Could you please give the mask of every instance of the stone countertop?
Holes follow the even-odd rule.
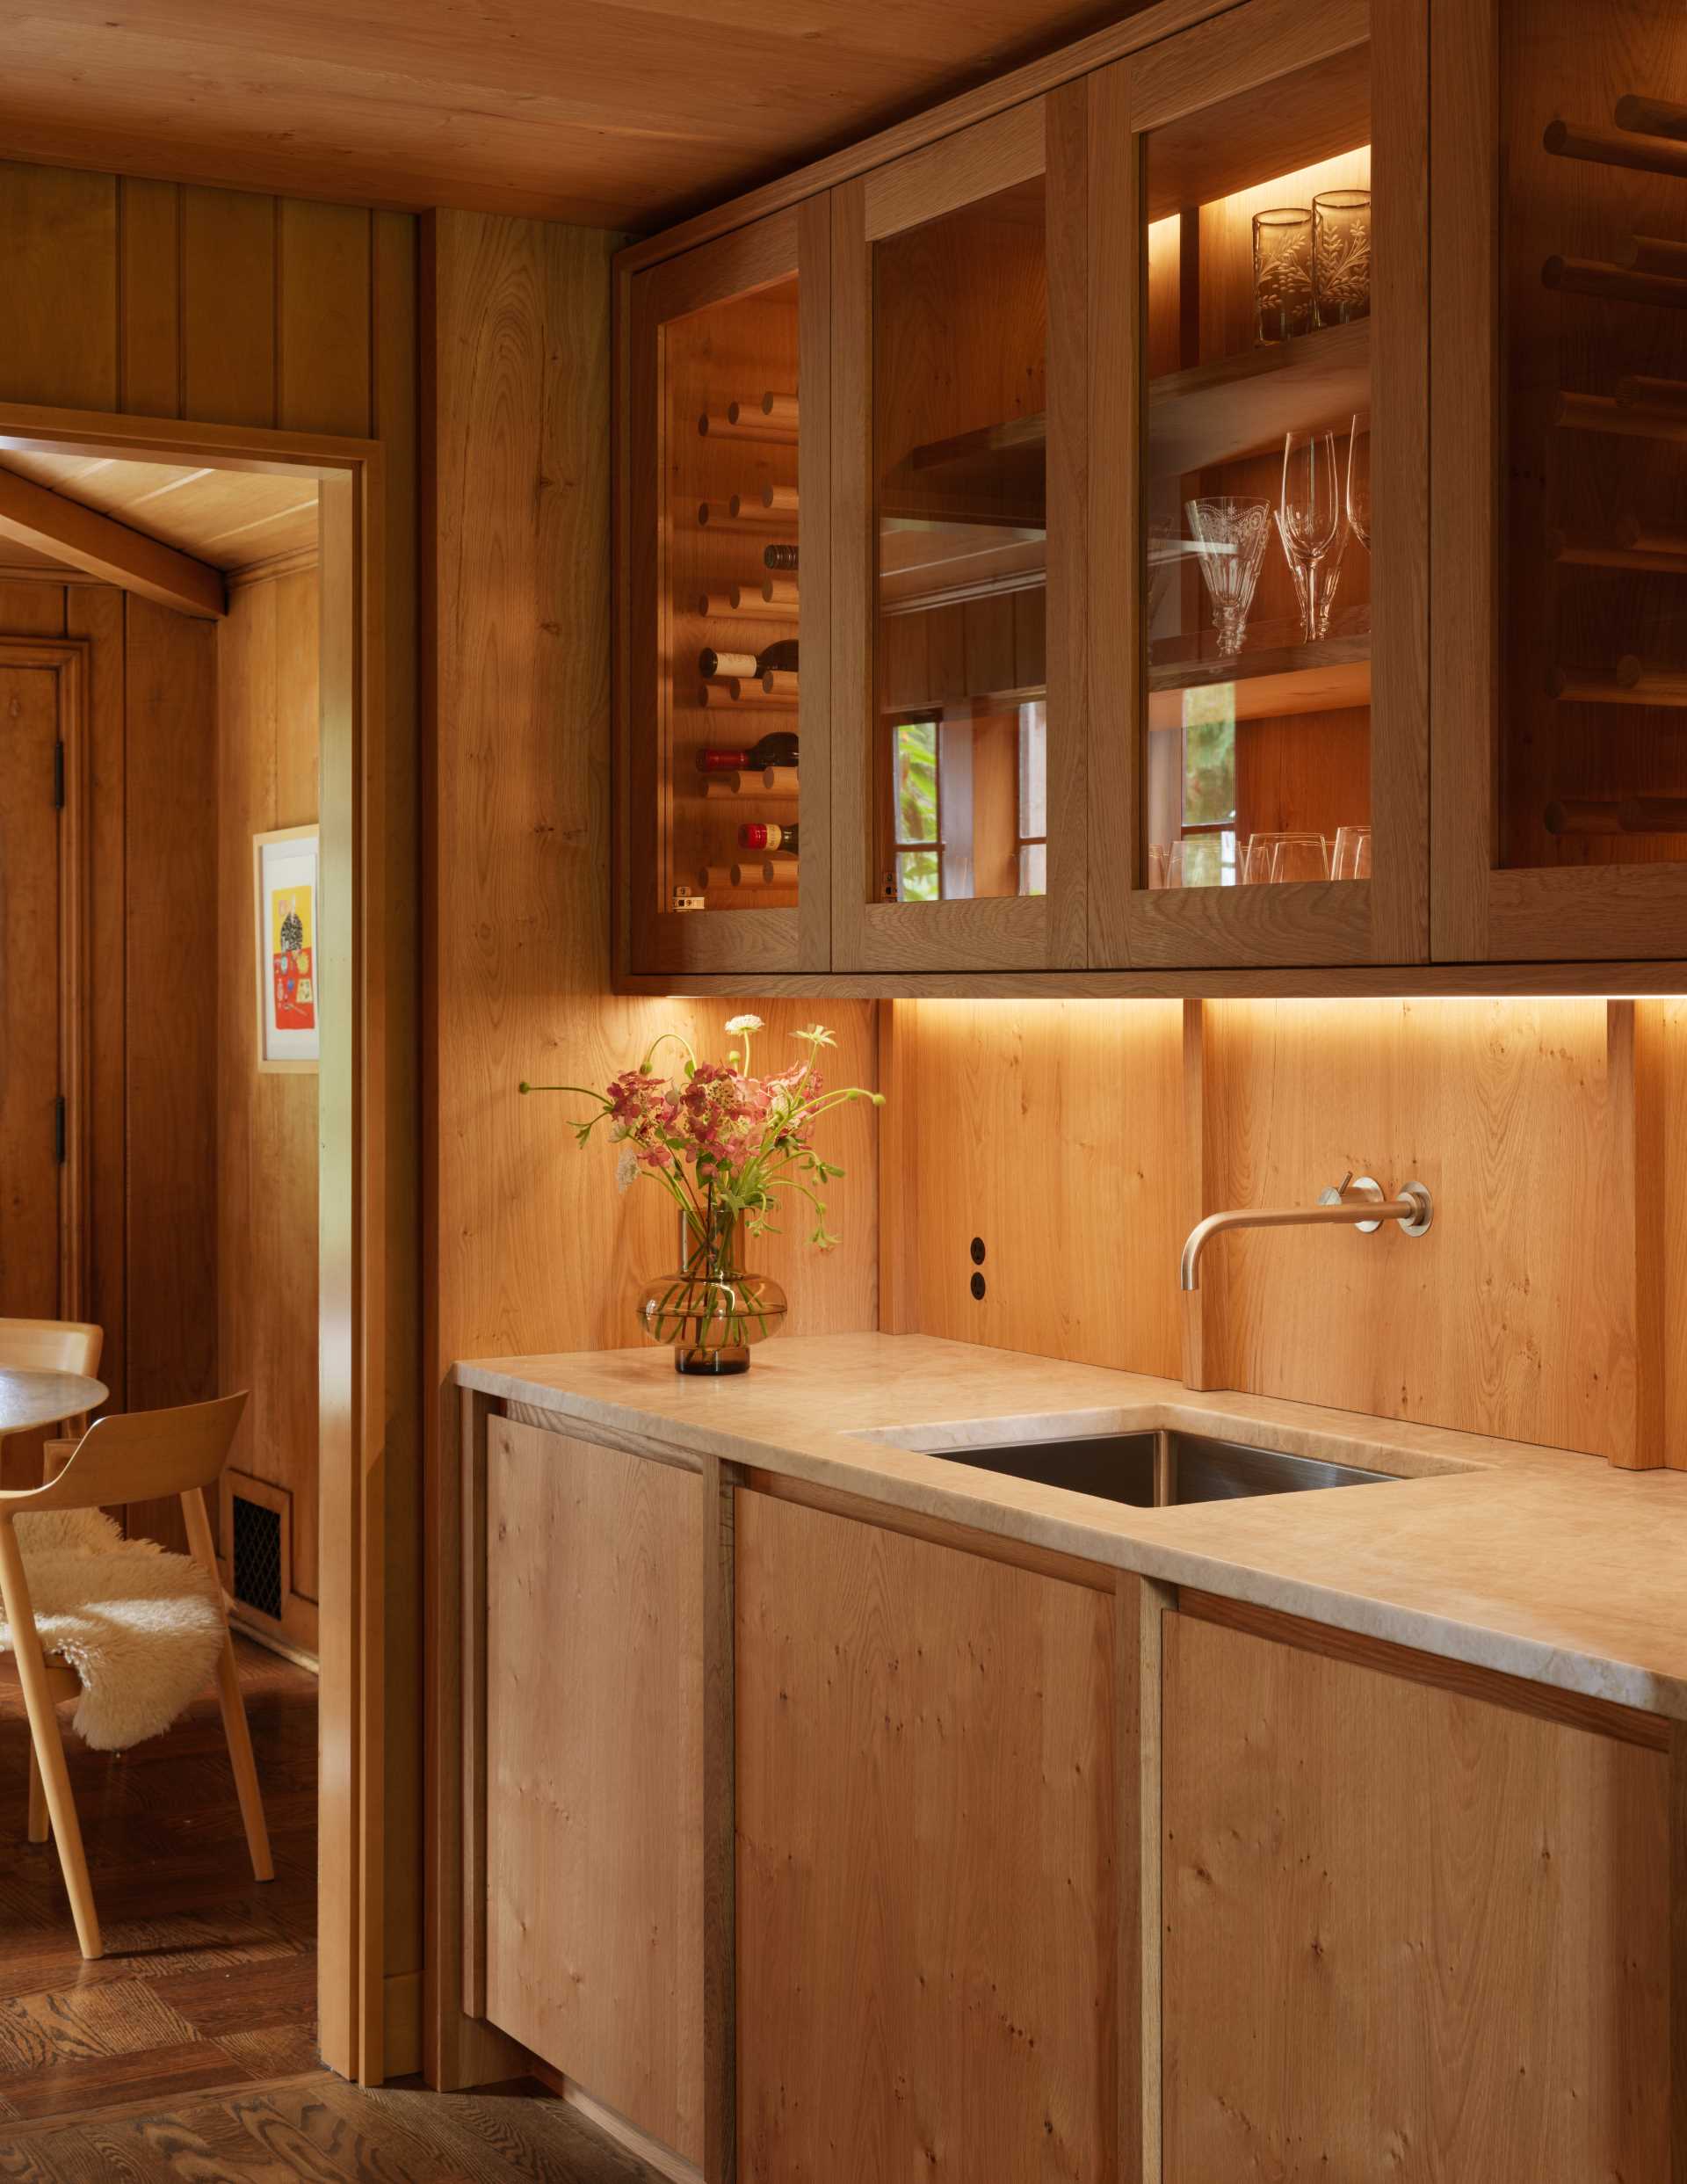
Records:
[[[568,1427],[654,1448],[684,1462],[709,1455],[1450,1658],[1687,1721],[1687,1470],[1619,1471],[1598,1457],[1232,1392],[1196,1393],[1169,1381],[914,1336],[859,1335],[782,1339],[757,1351],[749,1375],[717,1381],[677,1375],[664,1348],[468,1361],[454,1368],[458,1383]],[[1327,1491],[1145,1511],[941,1460],[923,1450],[1165,1426],[1396,1474],[1387,1492]]]

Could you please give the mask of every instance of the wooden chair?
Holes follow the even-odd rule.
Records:
[[[234,1650],[227,1624],[205,1491],[221,1475],[248,1398],[243,1393],[201,1404],[102,1418],[76,1445],[61,1471],[38,1489],[0,1492],[0,1592],[17,1660],[31,1734],[30,1840],[45,1841],[50,1818],[83,1955],[99,1958],[102,1944],[55,1709],[82,1688],[74,1670],[60,1658],[43,1655],[14,1519],[38,1511],[94,1508],[173,1494],[180,1496],[191,1552],[212,1576],[224,1629],[217,1676],[221,1710],[255,1876],[261,1882],[274,1877],[267,1832]]]

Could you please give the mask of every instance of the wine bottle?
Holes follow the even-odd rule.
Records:
[[[707,646],[699,653],[699,672],[706,679],[752,677],[764,671],[761,661],[752,655],[737,651],[723,652]]]
[[[700,748],[696,755],[699,771],[706,774],[735,772],[751,773],[780,766],[798,765],[799,737],[794,731],[774,731],[762,737],[750,748],[715,746]]]
[[[771,571],[793,573],[798,570],[798,546],[792,544],[769,544],[764,550],[764,566]]]
[[[799,856],[799,825],[757,822],[741,824],[738,830],[739,847],[749,851],[769,853],[778,853]]]
[[[754,664],[754,672],[759,677],[773,671],[797,672],[799,664],[799,640],[788,639],[776,642],[765,647],[757,656]]]

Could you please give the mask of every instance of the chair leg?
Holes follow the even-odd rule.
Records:
[[[0,1589],[24,1695],[34,1754],[42,1780],[44,1795],[83,1956],[92,1961],[103,1954],[99,1926],[46,1665],[37,1631],[22,1557],[11,1520],[0,1515]]]
[[[274,1873],[260,1790],[234,1649],[224,1610],[213,1538],[202,1491],[192,1488],[181,1497],[191,1551],[217,1584],[219,1609],[223,1620],[223,1637],[218,1668],[219,1701],[239,1803],[255,1876],[260,1882],[273,1880]]]
[[[33,1844],[46,1843],[49,1836],[49,1824],[42,1775],[32,1738],[29,1754],[28,1818],[28,1840]]]

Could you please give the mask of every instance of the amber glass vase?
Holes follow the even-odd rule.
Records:
[[[650,1340],[673,1346],[677,1372],[724,1376],[749,1370],[751,1347],[778,1331],[788,1305],[781,1286],[769,1277],[746,1271],[742,1266],[742,1221],[735,1213],[710,1202],[699,1215],[683,1211],[679,1217],[679,1270],[652,1281],[642,1292],[638,1307],[640,1323]]]

